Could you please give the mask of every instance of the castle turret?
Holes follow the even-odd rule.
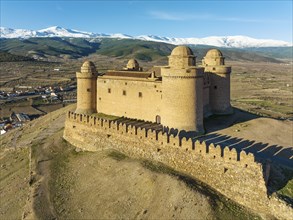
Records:
[[[214,114],[229,114],[233,112],[230,102],[230,79],[231,67],[226,66],[224,60],[225,59],[222,54],[218,49],[210,49],[207,53],[202,62],[203,67],[205,68],[205,72],[209,73],[210,79],[209,101],[211,110]]]
[[[141,70],[143,69],[139,67],[139,65],[138,61],[134,59],[130,59],[128,62],[126,67],[125,70],[142,71]]]
[[[164,127],[188,131],[195,131],[199,133],[204,133],[203,122],[203,75],[204,69],[200,67],[195,67],[196,58],[190,48],[183,46],[179,46],[174,49],[169,57],[169,66],[162,67],[161,71],[162,79],[162,107],[161,122]]]
[[[84,114],[91,114],[97,112],[96,107],[96,85],[97,73],[95,65],[90,61],[85,61],[81,67],[81,71],[76,73],[77,81],[77,107],[75,111],[75,113]]]

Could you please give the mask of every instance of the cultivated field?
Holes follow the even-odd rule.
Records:
[[[261,63],[243,62],[228,62],[228,64],[232,66],[231,85],[231,97],[232,105],[236,107],[266,116],[269,116],[277,118],[293,118],[293,68],[292,64]]]

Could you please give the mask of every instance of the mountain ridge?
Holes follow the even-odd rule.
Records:
[[[219,47],[232,48],[269,47],[288,47],[292,46],[292,43],[287,42],[279,40],[265,39],[257,39],[246,36],[239,35],[235,36],[213,36],[201,38],[191,38],[164,37],[153,35],[145,35],[133,36],[119,33],[113,34],[97,33],[81,31],[73,29],[69,29],[58,26],[53,26],[47,28],[38,30],[16,29],[8,28],[4,27],[0,27],[0,31],[1,33],[0,38],[19,38],[23,39],[41,37],[41,38],[50,37],[58,37],[81,38],[107,38],[130,39],[158,42],[167,43],[175,45],[206,45]]]
[[[73,59],[85,57],[91,54],[99,54],[110,57],[124,58],[127,59],[134,58],[139,60],[150,61],[165,59],[169,55],[176,45],[169,44],[160,42],[146,41],[130,39],[104,38],[99,39],[81,38],[73,38],[50,37],[46,38],[40,38],[20,39],[16,38],[12,39],[0,39],[0,51],[6,52],[12,54],[45,60],[58,58]],[[201,45],[190,45],[190,47],[198,58],[198,60],[203,57],[210,48],[218,48],[224,53],[227,60],[242,60],[258,62],[273,62],[280,63],[281,61],[276,59],[292,59],[292,47],[255,48],[256,51],[253,51],[249,48],[244,49],[238,48],[221,48],[213,46]]]

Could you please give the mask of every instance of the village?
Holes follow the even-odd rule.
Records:
[[[31,107],[36,108],[40,105],[49,106],[61,104],[63,107],[68,103],[72,103],[76,102],[76,85],[70,85],[65,87],[59,86],[39,86],[35,87],[31,86],[17,86],[13,87],[10,91],[6,91],[0,90],[0,102],[1,106],[0,109],[1,113],[0,120],[0,134],[2,135],[6,133],[15,128],[21,127],[28,122],[41,116],[47,113],[47,111],[42,111],[43,114],[34,115],[30,114],[24,110],[24,112],[16,111],[11,106],[17,105],[17,103],[28,103]],[[5,114],[3,108],[7,108],[5,112],[10,112]]]

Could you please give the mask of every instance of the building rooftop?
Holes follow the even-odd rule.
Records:
[[[174,48],[171,53],[171,56],[192,56],[194,55],[192,51],[189,47],[185,46],[178,46]]]
[[[82,66],[81,69],[81,73],[96,73],[96,68],[93,62],[89,61],[85,61]]]
[[[151,77],[151,72],[132,71],[110,71],[106,72],[103,76],[111,76],[124,77],[141,78],[147,78]]]
[[[213,57],[223,57],[223,55],[220,50],[216,49],[212,49],[207,52],[206,57],[210,58]]]

